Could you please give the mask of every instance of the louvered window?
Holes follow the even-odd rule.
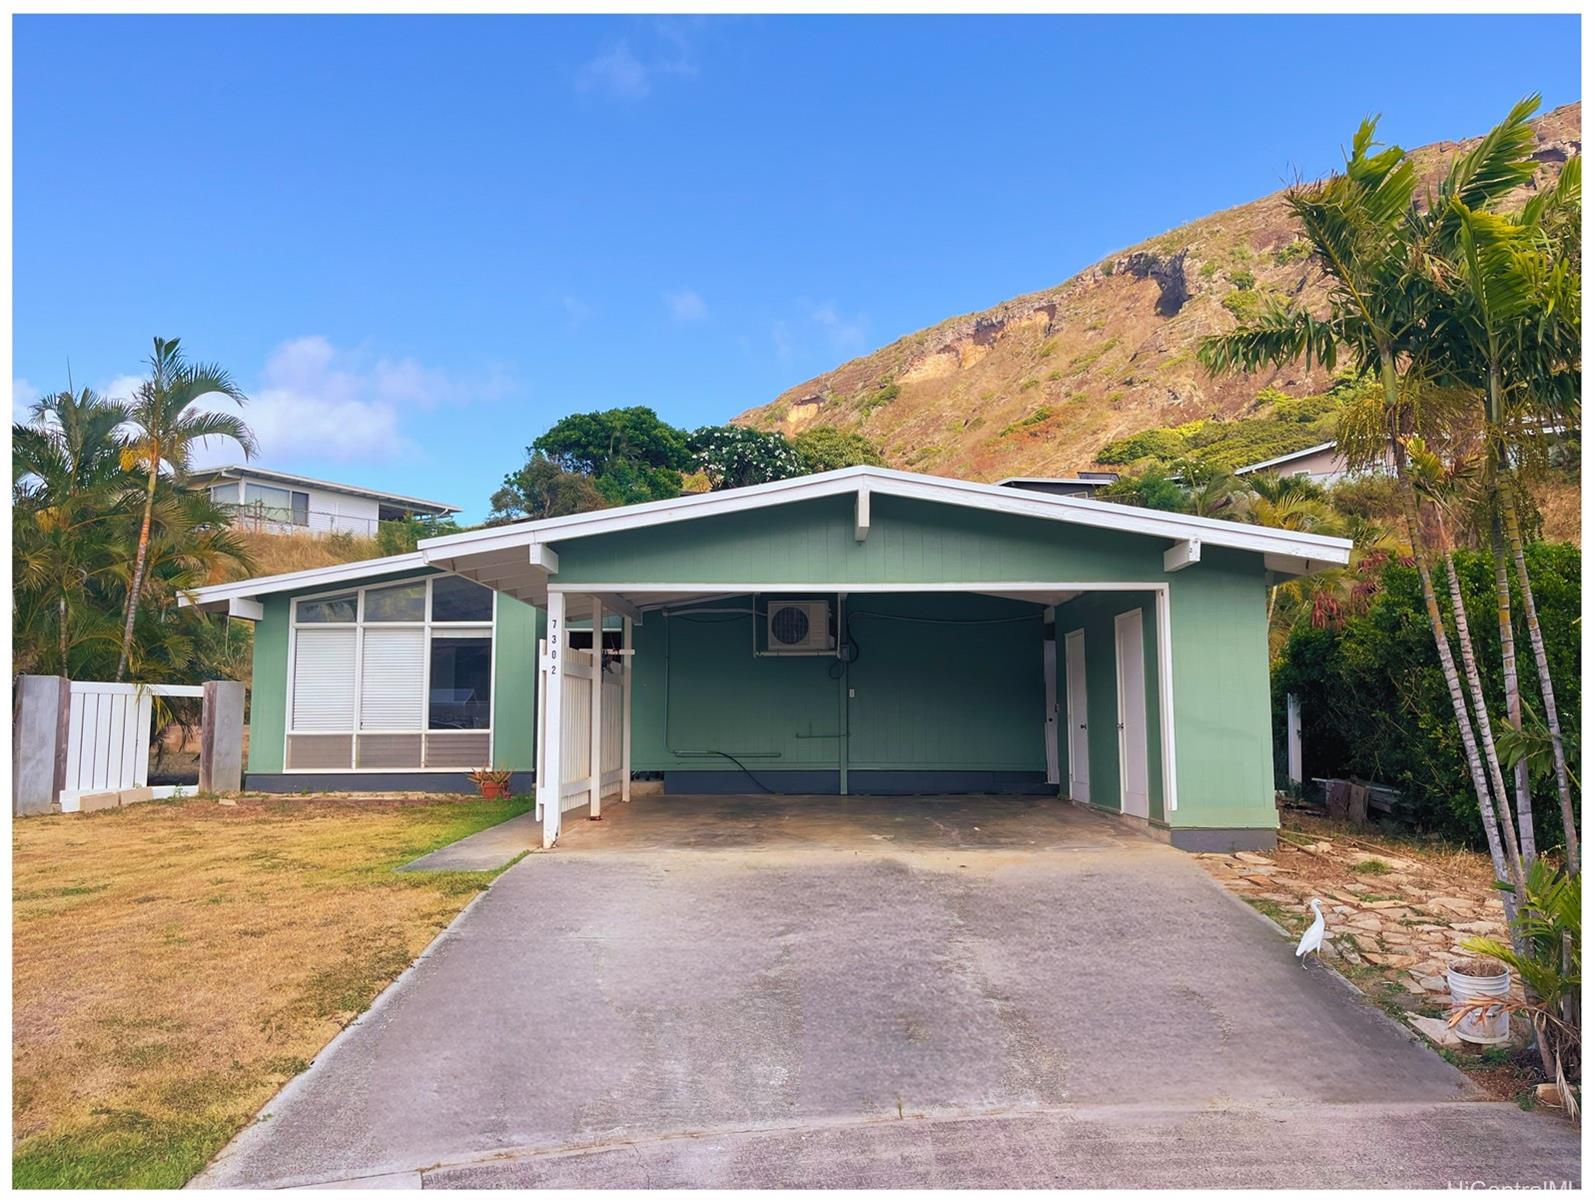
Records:
[[[492,743],[493,592],[456,576],[441,575],[297,600],[293,606],[293,654],[286,769],[291,770],[451,770],[491,764]]]

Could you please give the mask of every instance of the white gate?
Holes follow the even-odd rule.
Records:
[[[561,668],[560,701],[558,811],[562,813],[586,806],[592,818],[600,817],[602,798],[618,794],[624,802],[630,799],[630,720],[631,652],[629,644],[619,653],[565,647]],[[538,652],[539,671],[536,742],[536,779],[537,819],[543,819],[544,806],[551,802],[552,783],[545,771],[550,658],[547,640],[540,640]],[[595,716],[599,737],[597,770],[593,761]],[[630,641],[628,620],[625,641]],[[598,692],[595,706],[595,677]]]
[[[58,796],[62,812],[79,812],[81,796],[143,787],[147,784],[150,731],[154,697],[203,697],[202,686],[85,682],[72,681],[70,690],[65,782]],[[170,795],[176,788],[156,788],[157,795]]]

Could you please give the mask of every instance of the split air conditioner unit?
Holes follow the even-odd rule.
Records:
[[[776,655],[819,655],[835,653],[835,640],[832,632],[830,602],[826,600],[772,600],[768,602],[765,653]]]

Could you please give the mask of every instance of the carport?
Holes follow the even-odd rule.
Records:
[[[1059,793],[1144,823],[1186,848],[1271,844],[1275,824],[1264,594],[1270,581],[1346,562],[1349,544],[1336,539],[873,468],[852,469],[736,490],[464,533],[420,543],[421,560],[547,612],[537,665],[536,773],[545,847],[556,843],[566,812],[600,816],[607,798],[627,799],[633,772],[662,772],[667,792],[902,793]]]

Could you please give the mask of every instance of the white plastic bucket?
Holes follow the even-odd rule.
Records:
[[[1463,1041],[1481,1045],[1497,1045],[1510,1041],[1510,1013],[1502,1007],[1488,1010],[1475,1009],[1468,1012],[1452,1029]],[[1462,974],[1448,967],[1447,977],[1454,1008],[1476,997],[1506,997],[1510,992],[1512,977],[1510,971],[1504,969],[1500,975],[1482,976]]]

